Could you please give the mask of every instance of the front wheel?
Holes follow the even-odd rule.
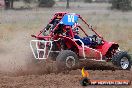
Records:
[[[132,63],[131,56],[126,52],[121,51],[119,52],[115,55],[113,56],[112,60],[113,64],[120,68],[121,69],[126,70],[130,70],[131,69],[131,65]]]
[[[72,52],[74,51],[68,50],[64,50],[60,52],[56,59],[57,63],[57,66],[58,70],[72,69],[76,68],[79,64],[78,62],[78,58],[76,54],[77,53]]]

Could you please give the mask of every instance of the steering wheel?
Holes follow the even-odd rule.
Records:
[[[98,35],[94,35],[91,37],[92,39],[93,44],[98,45],[102,44],[102,39],[97,36]]]
[[[97,42],[97,35],[93,35],[91,36],[92,42],[98,43]]]

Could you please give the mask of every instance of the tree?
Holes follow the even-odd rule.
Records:
[[[123,10],[127,10],[131,9],[131,0],[112,0],[112,7],[110,8],[114,9]]]
[[[14,0],[4,0],[5,2],[5,8],[8,9],[12,9],[13,7]]]
[[[53,7],[55,3],[55,1],[53,0],[38,0],[39,2],[39,7]]]
[[[10,0],[10,8],[13,9],[14,0]]]
[[[8,0],[4,0],[5,4],[5,9],[9,9],[10,7],[10,1]]]
[[[92,3],[92,0],[84,0],[84,2],[88,3]]]
[[[71,7],[69,5],[69,0],[67,0],[66,8],[67,8]]]
[[[30,2],[34,0],[22,0],[26,3],[32,3]]]

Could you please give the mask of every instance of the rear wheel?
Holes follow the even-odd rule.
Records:
[[[77,53],[72,52],[74,51],[68,50],[64,50],[60,52],[56,59],[57,63],[57,66],[58,70],[72,69],[76,68],[79,64],[78,62],[78,58],[76,54]]]
[[[119,52],[115,55],[113,56],[112,60],[113,64],[117,66],[121,69],[126,70],[130,70],[131,68],[132,61],[130,55],[126,53],[128,52],[123,52],[121,51]]]

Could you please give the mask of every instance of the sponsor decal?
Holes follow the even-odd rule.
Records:
[[[129,80],[93,80],[89,79],[89,75],[88,71],[87,71],[83,68],[82,67],[81,74],[82,72],[82,77],[80,82],[82,86],[95,85],[130,85],[131,83],[131,81]]]

